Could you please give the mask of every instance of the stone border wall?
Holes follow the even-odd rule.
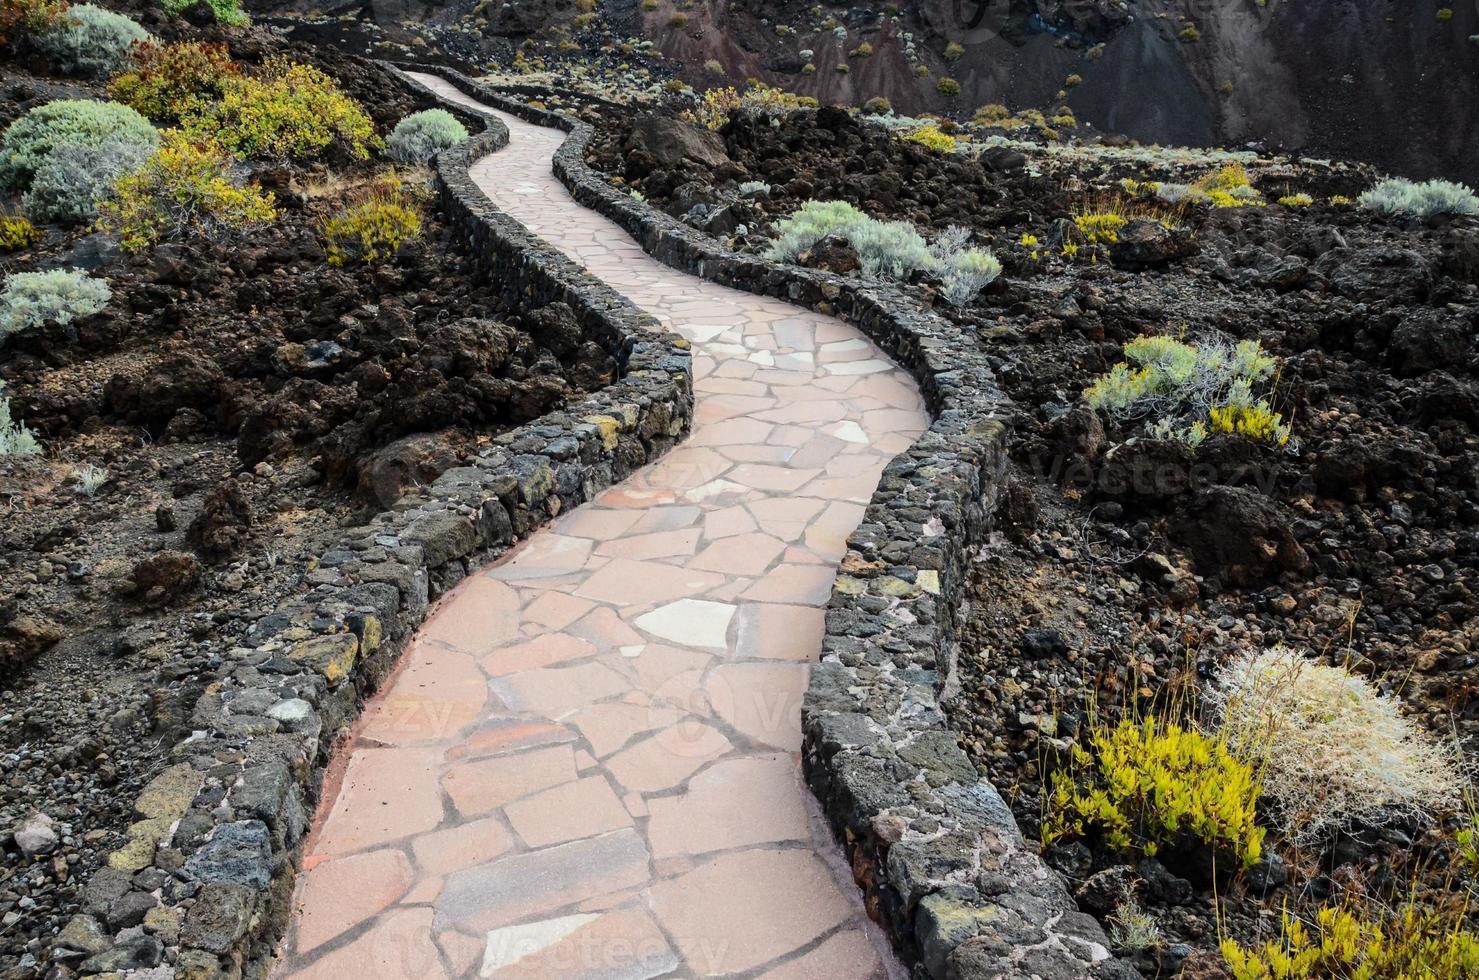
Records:
[[[225,665],[194,708],[192,735],[171,749],[171,765],[147,785],[136,802],[126,845],[111,853],[83,890],[83,911],[69,922],[56,942],[82,975],[166,966],[190,980],[263,976],[289,917],[301,845],[335,742],[384,678],[436,597],[548,521],[667,452],[689,429],[692,413],[691,362],[687,341],[656,329],[658,323],[493,206],[468,176],[470,162],[508,143],[507,128],[489,115],[485,131],[437,158],[440,203],[487,276],[502,284],[507,300],[534,306],[562,300],[574,310],[585,331],[619,358],[621,380],[575,404],[502,435],[473,465],[452,469],[368,524],[345,531],[341,542],[308,566],[305,593],[288,600],[221,655]]]
[[[916,378],[935,420],[925,434],[888,466],[849,547],[829,602],[822,653],[803,706],[805,775],[845,848],[872,914],[888,929],[905,958],[936,980],[1035,975],[1044,978],[1136,975],[1110,956],[1099,923],[1079,911],[1060,879],[1023,839],[1009,808],[961,750],[939,704],[956,687],[956,627],[972,552],[989,533],[1006,469],[1004,414],[1006,403],[977,340],[899,289],[742,255],[611,185],[584,162],[593,127],[569,115],[531,107],[447,69],[429,67],[468,95],[522,118],[570,133],[554,158],[554,172],[577,200],[624,227],[655,258],[677,269],[738,289],[782,299],[850,319]]]

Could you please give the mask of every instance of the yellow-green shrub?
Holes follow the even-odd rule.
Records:
[[[944,96],[951,97],[959,95],[961,91],[961,86],[956,80],[949,78],[941,78],[936,87],[939,93]]]
[[[327,243],[328,260],[332,266],[342,266],[353,261],[372,265],[391,259],[403,243],[420,237],[422,232],[422,218],[415,201],[401,190],[394,188],[379,188],[325,223],[324,232]]]
[[[2,216],[0,220],[0,251],[11,252],[26,248],[40,240],[42,233],[25,216]]]
[[[151,119],[164,123],[173,123],[204,109],[223,95],[229,83],[241,75],[241,66],[232,60],[226,45],[197,42],[160,43],[149,41],[136,45],[133,52],[133,68],[113,77],[109,85],[109,94],[117,101],[133,108]]]
[[[1128,218],[1124,215],[1116,212],[1100,211],[1074,215],[1074,224],[1089,244],[1107,243],[1111,244],[1118,241],[1118,231],[1128,223]]]
[[[945,47],[942,54],[943,58],[948,62],[953,62],[957,61],[964,55],[965,51],[964,47],[957,42],[951,41]]]
[[[1306,207],[1311,206],[1314,202],[1311,195],[1304,193],[1297,193],[1283,196],[1278,199],[1278,204],[1288,207]]]
[[[328,75],[316,68],[281,57],[269,58],[257,74],[231,80],[219,101],[190,116],[185,125],[194,137],[212,139],[241,159],[254,158],[310,160],[334,148],[355,159],[363,160],[382,144],[369,117],[357,102],[343,93]]]
[[[1320,909],[1309,926],[1285,910],[1280,935],[1260,945],[1244,946],[1225,938],[1219,946],[1235,980],[1425,980],[1479,978],[1479,938],[1452,918],[1410,902],[1389,915],[1377,911],[1362,915],[1353,909],[1330,907]]]
[[[1259,787],[1253,768],[1231,755],[1224,743],[1174,723],[1148,718],[1140,722],[1125,720],[1112,727],[1097,723],[1089,733],[1090,751],[1075,746],[1071,767],[1054,772],[1045,804],[1042,834],[1044,845],[1100,831],[1109,847],[1150,856],[1192,840],[1228,853],[1246,868],[1260,859],[1265,831],[1255,823]]]
[[[932,125],[928,125],[919,128],[907,134],[903,139],[921,145],[933,151],[944,153],[952,152],[957,146],[956,140]]]
[[[112,198],[99,204],[99,229],[120,234],[124,250],[137,251],[167,240],[198,236],[208,237],[275,218],[274,197],[255,185],[242,186],[229,179],[231,157],[213,143],[198,141],[179,131],[167,131],[159,149],[134,173],[118,179]]]

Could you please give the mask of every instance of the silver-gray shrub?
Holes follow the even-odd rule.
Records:
[[[65,325],[100,312],[111,298],[111,290],[106,281],[92,278],[82,269],[54,269],[49,271],[16,273],[9,276],[0,292],[0,336],[40,326],[49,322]]]
[[[429,109],[408,115],[399,120],[386,142],[386,153],[392,160],[409,165],[425,164],[441,151],[468,139],[468,131],[451,113],[442,109]]]
[[[4,396],[4,382],[0,380],[0,457],[8,456],[35,455],[41,453],[41,447],[34,435],[24,424],[13,420],[9,399]]]
[[[91,4],[71,5],[55,24],[49,26],[34,38],[35,47],[66,73],[96,78],[105,78],[117,72],[127,64],[134,43],[151,39],[150,35],[138,23],[123,15]]]
[[[98,216],[97,206],[111,191],[117,179],[137,170],[154,151],[154,142],[121,132],[96,143],[64,143],[50,153],[38,169],[22,202],[27,214],[37,220],[63,222],[89,222]]]
[[[1362,207],[1382,214],[1410,218],[1425,219],[1439,214],[1474,215],[1479,214],[1479,197],[1468,187],[1462,184],[1440,180],[1416,182],[1400,178],[1389,178],[1378,183],[1359,196],[1358,202]]]
[[[954,305],[965,304],[1001,273],[1000,264],[988,250],[967,247],[970,231],[957,225],[946,229],[932,245],[909,222],[876,220],[844,201],[807,201],[789,217],[777,222],[777,234],[765,256],[773,260],[790,261],[831,234],[845,239],[858,255],[861,272],[866,276],[902,281],[921,271],[941,278],[943,299]]]

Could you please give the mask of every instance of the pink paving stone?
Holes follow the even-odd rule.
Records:
[[[548,722],[505,718],[492,718],[464,740],[447,751],[446,758],[450,761],[488,757],[540,746],[572,741],[576,737],[574,732],[565,726]]]
[[[677,529],[690,526],[703,515],[700,507],[689,505],[673,505],[653,508],[643,513],[641,518],[631,530],[633,534],[638,534]]]
[[[676,724],[683,715],[678,711],[667,707],[612,702],[596,705],[574,716],[570,720],[590,745],[597,758],[603,758],[628,743],[634,736]]]
[[[483,969],[500,980],[642,980],[667,974],[680,964],[677,956],[648,912],[638,907],[626,907],[604,912],[570,916],[553,922],[511,927],[488,934]]]
[[[633,656],[618,654],[603,655],[601,662],[630,680],[633,686],[649,694],[655,703],[676,703],[684,705],[691,703],[693,693],[701,688],[703,672],[715,661],[712,655],[659,643],[651,643],[643,646],[640,652]]]
[[[592,507],[578,509],[559,521],[558,528],[559,534],[603,541],[620,536],[629,530],[641,517],[641,513],[627,510],[605,510]]]
[[[741,504],[712,511],[704,517],[703,536],[710,541],[749,532],[756,530],[755,518]]]
[[[451,768],[442,779],[442,785],[460,813],[466,816],[476,816],[489,812],[511,801],[576,778],[573,751],[568,745],[528,751],[516,754],[460,764]]]
[[[442,821],[442,804],[436,776],[442,752],[423,748],[361,748],[352,753],[339,792],[311,850],[318,855],[344,855],[435,828]]]
[[[758,576],[785,550],[784,542],[765,534],[747,533],[725,538],[708,545],[687,563],[686,567],[725,572],[735,575]]]
[[[489,677],[496,677],[586,658],[596,653],[596,648],[590,643],[565,633],[549,633],[537,637],[526,643],[503,647],[482,658],[482,667]]]
[[[627,690],[628,686],[621,676],[602,664],[591,662],[568,667],[559,667],[531,670],[496,678],[491,683],[494,692],[513,712],[538,715],[554,720],[559,720],[586,705],[612,697]]]
[[[690,556],[695,552],[702,533],[700,528],[695,527],[640,535],[630,535],[605,542],[598,546],[596,554],[626,559],[645,560],[675,556]]]
[[[316,865],[304,875],[300,898],[302,913],[298,920],[294,948],[300,954],[309,952],[386,908],[408,889],[413,879],[411,867],[404,854],[397,850],[384,849],[325,861]]]
[[[759,980],[838,980],[843,977],[852,980],[884,980],[887,976],[878,950],[864,932],[854,929],[848,929],[833,935],[816,948],[760,975]]]
[[[691,570],[650,562],[614,559],[588,579],[578,590],[578,594],[597,600],[620,605],[668,601],[700,593],[721,583],[722,577],[714,573]]]
[[[479,654],[518,637],[520,606],[517,594],[505,584],[482,576],[472,576],[442,602],[418,635],[420,640],[439,642],[468,653]]]
[[[739,852],[718,856],[679,878],[661,881],[652,886],[652,903],[659,922],[676,943],[689,969],[704,976],[738,973],[765,964],[818,939],[847,919],[851,910],[825,865],[809,850],[787,849]]]
[[[771,424],[748,418],[733,418],[707,426],[693,436],[693,444],[705,446],[750,445],[763,444],[775,427]]]
[[[801,536],[809,525],[809,521],[822,511],[827,502],[815,498],[795,497],[779,497],[748,502],[747,506],[765,532],[787,540],[792,540]]]
[[[750,845],[809,840],[810,826],[802,795],[799,765],[790,755],[771,755],[722,760],[692,777],[685,791],[677,797],[657,797],[649,801],[648,841],[655,860],[683,854],[700,854]]]
[[[514,830],[529,848],[537,848],[612,831],[631,825],[631,818],[604,776],[597,775],[552,788],[506,806],[505,813]]]
[[[470,656],[418,642],[406,655],[408,662],[385,693],[371,702],[366,711],[360,738],[368,742],[399,746],[440,741],[450,738],[477,719],[487,699],[487,681]]]
[[[661,730],[611,757],[607,762],[607,769],[626,790],[647,793],[670,789],[679,785],[705,764],[726,754],[732,747],[728,739],[716,729],[704,724],[689,720]]]
[[[633,630],[610,607],[600,606],[565,631],[570,634],[583,639],[601,649],[609,649],[643,643],[642,637]]]
[[[390,911],[377,920],[367,932],[347,945],[323,955],[303,969],[287,973],[294,980],[344,980],[348,978],[396,978],[400,980],[445,980],[446,976],[431,935],[433,913],[430,907]]]
[[[439,876],[473,865],[494,860],[514,847],[514,839],[496,818],[485,818],[467,822],[448,829],[420,835],[412,839],[412,851],[418,868],[425,874]]]
[[[773,663],[726,663],[715,668],[708,676],[705,685],[715,712],[736,729],[758,743],[784,749],[799,750],[801,745],[800,710],[809,670],[805,664]]]
[[[444,930],[437,934],[436,941],[446,957],[454,976],[462,976],[474,970],[481,962],[485,946],[483,941],[452,930]]]
[[[523,612],[523,620],[546,626],[553,630],[563,630],[593,609],[593,604],[587,600],[557,592],[545,592],[527,605]]]
[[[726,475],[728,479],[754,489],[778,492],[794,492],[809,480],[816,476],[819,471],[812,469],[794,469],[787,467],[748,463],[738,465]]]
[[[404,906],[432,904],[439,895],[444,882],[440,877],[421,879],[402,897],[399,904]]]
[[[470,867],[451,874],[436,904],[438,924],[469,932],[484,932],[536,916],[543,916],[565,907],[648,882],[650,857],[641,835],[631,828],[507,857],[491,863]]]
[[[507,561],[489,570],[485,575],[499,580],[514,581],[554,577],[577,571],[584,566],[593,546],[592,540],[546,532],[531,539]]]
[[[820,566],[782,564],[769,572],[741,596],[745,599],[756,601],[823,605],[830,596],[835,569],[829,566]]]
[[[737,630],[736,657],[811,662],[816,660],[825,626],[825,612],[822,608],[768,603],[746,603],[740,605],[736,620]]]

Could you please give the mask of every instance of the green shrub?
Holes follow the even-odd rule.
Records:
[[[15,215],[0,216],[0,251],[13,252],[29,247],[41,239],[42,234],[27,217]]]
[[[22,202],[27,212],[41,220],[61,222],[88,222],[97,217],[97,204],[110,194],[118,179],[137,170],[154,151],[155,145],[126,135],[115,135],[96,143],[75,142],[63,144],[51,153],[36,172]]]
[[[936,86],[937,91],[942,95],[949,97],[958,96],[962,90],[959,82],[951,78],[941,78]]]
[[[207,0],[218,21],[229,26],[245,26],[250,24],[250,18],[241,8],[238,0]],[[179,16],[186,9],[194,4],[197,0],[162,0],[161,4],[165,10],[173,16]]]
[[[964,248],[970,232],[960,228],[949,228],[933,247],[908,222],[885,222],[874,219],[847,203],[808,201],[794,214],[776,223],[777,236],[766,253],[767,258],[789,262],[824,238],[834,235],[844,238],[857,253],[863,275],[901,281],[921,272],[940,276],[943,286],[941,294],[949,303],[964,304],[1000,274],[1000,264],[989,251]]]
[[[231,157],[215,144],[197,142],[182,131],[167,131],[163,145],[135,172],[118,180],[113,197],[100,203],[99,229],[120,234],[124,250],[137,251],[164,241],[196,237],[212,237],[230,229],[238,229],[275,218],[272,195],[254,185],[242,186],[230,178]]]
[[[403,243],[421,237],[422,219],[415,201],[401,190],[394,188],[381,188],[325,223],[324,232],[328,245],[328,259],[331,265],[340,266],[353,262],[369,264],[381,263],[393,258]]]
[[[69,7],[61,17],[34,38],[35,47],[66,73],[96,78],[104,78],[123,68],[127,64],[131,49],[135,43],[149,40],[150,36],[140,25],[128,17],[91,4],[78,4]]]
[[[1259,861],[1266,831],[1256,824],[1259,787],[1254,768],[1231,754],[1223,742],[1170,722],[1148,717],[1140,722],[1126,719],[1116,725],[1094,724],[1089,733],[1090,750],[1074,746],[1071,766],[1054,771],[1044,803],[1042,836],[1045,846],[1099,832],[1109,848],[1153,857],[1164,848],[1176,847],[1193,841],[1228,853],[1245,868]]]
[[[1140,336],[1124,344],[1126,360],[1117,364],[1082,393],[1091,407],[1120,422],[1146,420],[1152,437],[1180,441],[1195,449],[1211,432],[1240,435],[1253,441],[1287,446],[1292,432],[1258,389],[1273,377],[1278,361],[1264,353],[1258,341],[1248,340],[1234,344],[1212,338],[1192,345],[1165,336]]]
[[[132,68],[112,78],[108,91],[116,101],[130,106],[151,119],[165,123],[174,123],[205,108],[223,96],[230,81],[241,75],[241,66],[232,60],[226,45],[195,42],[163,44],[144,42],[134,48]]]
[[[50,322],[65,326],[75,320],[91,316],[102,310],[111,297],[111,290],[105,281],[89,277],[85,271],[78,269],[55,269],[42,272],[15,273],[8,278],[0,292],[0,336],[33,328]]]
[[[466,128],[449,111],[436,108],[410,114],[398,121],[386,142],[386,153],[392,160],[409,165],[426,163],[440,151],[465,141],[469,137]]]
[[[1243,946],[1230,937],[1222,939],[1219,946],[1235,980],[1326,980],[1333,977],[1342,980],[1457,980],[1479,976],[1479,939],[1460,917],[1420,906],[1410,899],[1397,909],[1322,907],[1309,925],[1285,909],[1280,935],[1259,945]]]
[[[688,15],[681,13],[675,13],[668,19],[668,27],[675,29],[684,29],[688,24],[689,20]]]
[[[862,110],[865,114],[874,115],[886,115],[892,112],[891,102],[885,97],[878,96],[868,99],[863,105]]]
[[[1479,214],[1479,197],[1466,185],[1440,180],[1417,182],[1399,178],[1391,178],[1380,182],[1359,196],[1358,203],[1363,207],[1381,214],[1409,218],[1426,219],[1440,214],[1467,215]]]
[[[872,56],[874,49],[871,43],[865,41],[861,43],[849,52],[849,57],[867,58]]]
[[[3,395],[5,385],[4,381],[0,379],[0,457],[9,456],[35,455],[41,453],[41,447],[34,435],[24,424],[13,420],[9,399]]]
[[[316,68],[281,57],[268,58],[257,75],[230,80],[220,101],[194,114],[184,124],[193,137],[218,143],[240,159],[312,160],[335,150],[353,159],[364,160],[381,144],[370,119],[359,104],[343,93],[328,75]]]
[[[943,50],[943,58],[948,62],[952,63],[957,61],[964,55],[965,51],[964,47],[956,41],[950,41]]]
[[[98,143],[113,135],[156,146],[159,136],[148,121],[135,110],[117,103],[86,100],[57,100],[34,108],[11,124],[0,138],[0,185],[13,190],[23,189],[29,186],[36,171],[57,147],[70,143]]]
[[[901,137],[906,141],[918,144],[939,153],[951,153],[957,148],[957,142],[955,138],[940,131],[935,125],[926,125],[912,131]]]

